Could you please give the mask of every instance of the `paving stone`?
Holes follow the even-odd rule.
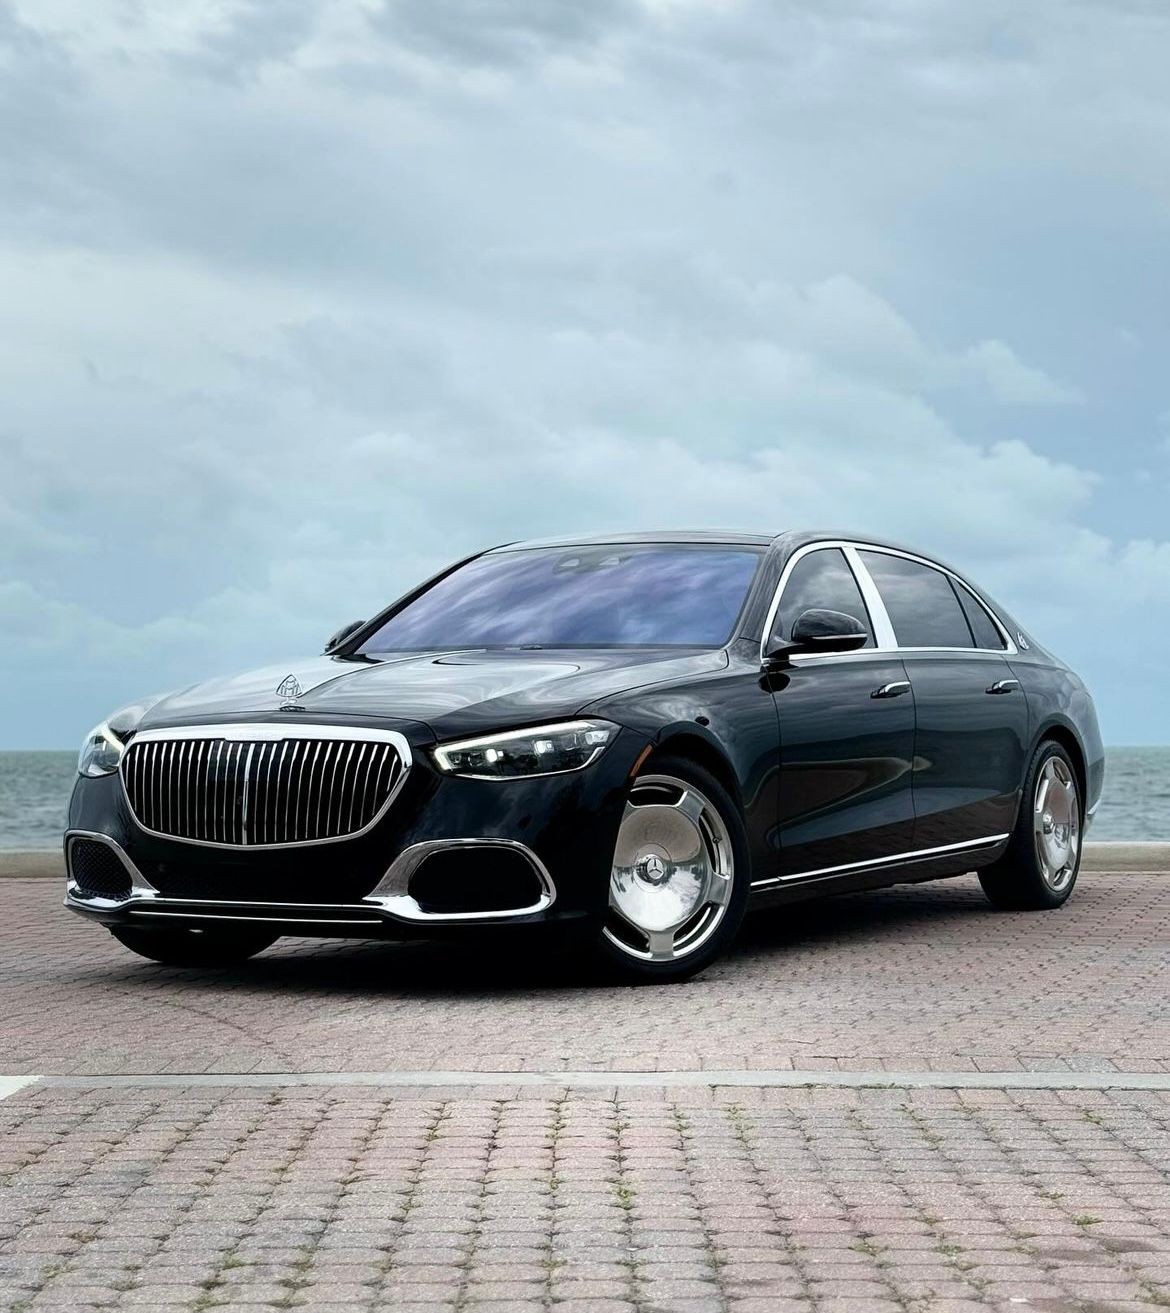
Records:
[[[1139,1310],[1170,1303],[1170,1093],[1151,1091],[804,1089],[441,1090],[327,1085],[273,1090],[231,1085],[204,1088],[30,1088],[0,1103],[0,1311],[297,1307],[318,1310],[676,1313],[973,1313],[976,1309]],[[685,988],[615,989],[566,978],[556,964],[502,963],[492,954],[425,947],[323,946],[290,939],[242,970],[184,973],[136,964],[109,938],[58,913],[42,882],[5,882],[6,920],[0,927],[0,1000],[7,1036],[0,1071],[380,1070],[388,1066],[493,1070],[623,1068],[640,1052],[644,1065],[872,1070],[1132,1070],[1167,1069],[1170,966],[1159,927],[1170,921],[1170,879],[1092,874],[1060,917],[1007,917],[986,910],[970,881],[839,899],[750,928],[741,950]]]

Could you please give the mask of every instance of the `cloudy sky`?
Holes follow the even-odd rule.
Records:
[[[1170,12],[1162,0],[166,0],[0,0],[0,747],[70,746],[101,715],[137,695],[319,649],[326,636],[456,555],[515,537],[619,528],[841,526],[905,539],[963,565],[1092,680],[1109,743],[1170,741],[1170,330]]]

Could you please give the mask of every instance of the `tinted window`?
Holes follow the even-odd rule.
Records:
[[[1005,645],[1002,635],[983,605],[962,585],[956,583],[955,589],[974,637],[976,648],[1004,651]]]
[[[877,552],[862,552],[861,556],[881,594],[899,645],[910,647],[973,647],[972,634],[948,576],[930,567],[899,557]]]
[[[487,554],[459,567],[386,621],[360,650],[366,652],[524,646],[543,647],[667,645],[720,646],[729,639],[762,553],[753,548],[654,544],[537,549]]]
[[[790,638],[793,624],[806,609],[821,608],[846,613],[860,621],[869,635],[865,646],[873,646],[872,625],[856,580],[842,551],[836,547],[812,551],[797,561],[785,585],[777,618],[776,631],[785,639]]]

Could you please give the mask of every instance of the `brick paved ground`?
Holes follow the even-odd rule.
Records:
[[[750,924],[738,951],[689,985],[645,988],[602,987],[567,972],[562,962],[511,949],[506,954],[458,947],[285,940],[253,962],[226,972],[194,972],[163,968],[134,957],[104,931],[60,909],[61,889],[49,881],[2,881],[0,932],[0,1072],[327,1071],[427,1068],[497,1070],[824,1066],[1011,1070],[1029,1066],[1170,1070],[1170,877],[1092,874],[1061,912],[1003,914],[990,909],[973,878],[796,905]]]
[[[107,1089],[34,1086],[0,1103],[0,1310],[286,1308],[678,1310],[943,1313],[989,1307],[1090,1313],[1170,1307],[1170,1093],[1158,1091],[647,1089],[242,1089],[226,1077],[216,1088]],[[702,1068],[1170,1071],[1170,877],[1094,875],[1058,915],[991,914],[970,881],[839,899],[753,925],[740,952],[690,986],[621,989],[575,979],[554,962],[423,947],[283,945],[244,969],[186,974],[135,961],[102,932],[56,910],[59,890],[40,881],[0,881],[0,1074],[309,1071],[454,1068],[485,1071]]]
[[[771,1091],[731,1102],[719,1097],[452,1099],[338,1090],[289,1093],[24,1094],[0,1106],[0,1309],[269,1307],[356,1308],[627,1310],[962,1310],[1029,1305],[1045,1310],[1150,1310],[1170,1303],[1169,1097],[1151,1094],[852,1091]]]

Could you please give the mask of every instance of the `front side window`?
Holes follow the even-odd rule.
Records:
[[[893,628],[897,645],[904,647],[937,647],[972,648],[974,644],[965,614],[949,577],[938,570],[915,561],[881,552],[862,551],[860,555],[880,593]]]
[[[509,647],[541,648],[651,646],[719,647],[729,640],[762,555],[762,549],[740,546],[672,544],[639,544],[545,548],[489,553],[460,566],[388,619],[361,647],[362,654]]]
[[[854,617],[865,627],[867,634],[866,646],[874,646],[872,625],[859,587],[843,552],[838,548],[823,548],[811,552],[797,560],[784,587],[774,631],[783,639],[791,638],[793,625],[804,611],[813,608],[826,609],[844,613]]]

